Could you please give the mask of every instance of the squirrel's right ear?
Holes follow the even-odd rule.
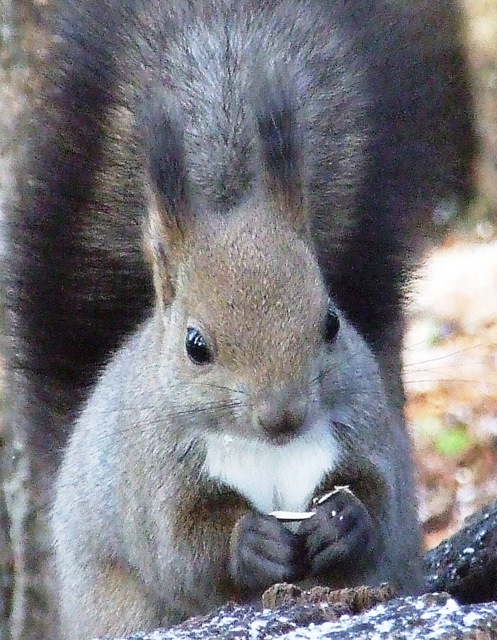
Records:
[[[178,266],[183,258],[192,222],[192,211],[189,193],[184,146],[178,119],[164,99],[157,98],[149,101],[142,117],[142,132],[145,149],[146,171],[148,182],[146,186],[148,205],[145,234],[145,248],[147,256],[153,267],[154,283],[160,302],[168,303],[174,294]]]
[[[276,73],[270,78],[265,78],[262,72],[261,79],[256,89],[255,114],[259,134],[265,184],[268,195],[279,211],[280,215],[292,226],[298,235],[307,236],[309,232],[309,219],[305,196],[304,163],[302,155],[302,146],[301,131],[296,116],[296,105],[292,93],[286,88],[286,84]]]

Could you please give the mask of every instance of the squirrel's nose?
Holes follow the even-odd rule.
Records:
[[[255,426],[265,434],[271,440],[285,440],[294,435],[297,435],[302,428],[306,419],[308,408],[308,404],[306,399],[301,398],[287,390],[280,390],[265,393],[263,397],[259,399],[254,411],[254,416]]]

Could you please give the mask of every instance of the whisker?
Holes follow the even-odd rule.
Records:
[[[139,430],[142,433],[147,430],[159,427],[169,422],[175,418],[181,418],[196,417],[200,414],[208,415],[212,414],[212,419],[222,416],[228,415],[242,403],[232,402],[228,403],[211,404],[210,406],[187,409],[176,410],[165,413],[154,420],[138,421],[131,425],[112,430],[110,433],[98,433],[97,440],[102,443],[108,437],[113,437],[116,433],[120,436],[135,433]]]
[[[497,345],[493,343],[478,343],[478,344],[463,348],[451,351],[448,353],[431,358],[420,361],[416,361],[415,363],[409,363],[405,366],[415,366],[419,364],[428,364],[432,362],[435,362],[450,358],[457,355],[471,351],[477,349],[483,348],[487,348],[493,346],[497,347]]]
[[[211,388],[227,391],[235,394],[248,395],[248,393],[241,389],[233,388],[228,386],[206,382],[202,382],[194,381],[195,386],[205,386]]]
[[[481,379],[468,379],[453,377],[434,377],[419,379],[415,378],[409,379],[404,378],[404,384],[429,383],[450,383],[464,385],[464,384],[479,385],[487,385],[491,387],[496,385],[494,382]]]

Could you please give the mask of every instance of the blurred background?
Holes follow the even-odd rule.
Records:
[[[420,514],[425,532],[426,546],[431,547],[459,528],[464,518],[482,505],[497,497],[497,120],[497,0],[461,0],[464,16],[464,37],[471,74],[481,152],[475,167],[476,193],[464,212],[440,211],[449,229],[428,251],[410,292],[409,321],[405,350],[405,385],[408,396],[407,413],[415,444],[419,486]],[[22,140],[16,139],[12,124],[37,89],[37,69],[46,57],[49,41],[47,22],[52,6],[51,0],[2,0],[0,22],[0,210],[11,188],[9,168]]]
[[[449,223],[449,230],[440,244],[429,252],[413,286],[404,356],[404,379],[408,397],[407,414],[414,438],[419,481],[420,511],[428,548],[459,528],[464,518],[482,505],[497,497],[497,231],[496,227],[497,197],[497,0],[464,0],[461,4],[464,14],[464,35],[471,76],[481,153],[475,167],[476,192],[467,209]]]

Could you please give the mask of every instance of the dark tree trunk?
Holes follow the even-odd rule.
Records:
[[[0,436],[2,484],[0,495],[0,640],[21,640],[52,636],[53,620],[49,612],[50,586],[47,558],[48,539],[46,533],[47,467],[30,449],[23,424],[9,418],[20,413],[12,403],[23,402],[22,398],[14,399],[10,395],[9,402],[0,404],[1,417]],[[0,165],[0,222],[2,230],[4,221],[14,203],[15,191],[13,167],[22,159],[27,109],[36,93],[50,41],[47,20],[53,3],[33,0],[3,0],[0,15],[0,135],[1,144]],[[2,348],[9,349],[9,332],[6,326],[2,295],[0,299]],[[2,263],[5,258],[5,246],[0,233],[0,256]]]

